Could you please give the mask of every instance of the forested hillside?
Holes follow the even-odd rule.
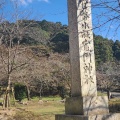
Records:
[[[20,23],[23,28],[28,27],[21,41],[21,44],[32,45],[39,45],[41,44],[46,46],[49,47],[50,51],[58,53],[68,53],[69,51],[69,44],[68,40],[69,40],[68,30],[68,26],[66,25],[62,25],[62,23],[58,22],[55,23],[46,21],[46,20],[39,21],[29,20],[20,20],[21,23]],[[115,41],[107,39],[108,38],[103,38],[102,36],[96,35],[94,33],[94,37],[95,53],[97,65],[104,62],[120,60],[120,41],[118,40]],[[14,25],[14,23],[10,23],[8,22],[9,25],[12,26]],[[1,40],[0,44],[2,42]]]
[[[16,33],[16,23],[11,23],[7,22],[1,23],[0,28],[0,66],[0,82],[1,86],[7,86],[8,79],[10,79],[10,85],[14,86],[17,83],[24,84],[27,89],[28,97],[35,95],[55,95],[59,94],[63,98],[70,93],[70,75],[69,52],[69,40],[68,27],[67,25],[63,25],[59,22],[53,23],[54,22],[49,22],[45,20],[40,21],[28,20],[20,20],[16,22],[19,24],[19,33]],[[113,41],[98,35],[94,35],[95,54],[96,62],[97,75],[98,85],[98,89],[117,89],[120,84],[120,74],[119,76],[120,70],[120,40]],[[15,32],[13,32],[13,27]],[[9,72],[8,74],[7,69]]]

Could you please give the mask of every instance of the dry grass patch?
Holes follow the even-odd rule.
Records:
[[[24,105],[25,104],[16,103],[16,107],[11,107],[11,109],[14,109],[13,113],[12,111],[10,117],[6,116],[10,119],[7,120],[55,120],[55,114],[63,114],[65,110],[64,109],[64,103],[61,103],[60,100],[62,100],[58,97],[50,97],[48,98],[43,98],[41,103],[40,101],[39,103],[39,99],[37,98],[32,99],[29,103],[28,101],[28,104]],[[1,107],[1,111],[3,111],[2,109]],[[26,101],[25,99],[24,102]]]
[[[37,120],[36,116],[37,118],[38,116],[39,120],[55,120],[55,114],[63,114],[65,110],[64,109],[64,103],[62,103],[60,102],[60,98],[56,98],[50,97],[52,98],[43,98],[42,101],[44,102],[39,102],[39,100],[35,98],[36,99],[34,99],[29,102],[28,101],[28,105],[23,105],[17,104],[16,107],[25,111],[24,113],[27,112],[27,115],[25,115],[26,117],[30,111],[31,114],[32,112],[31,116],[32,114],[31,119],[33,115],[35,119],[33,120]],[[20,117],[24,116],[24,115],[24,114],[19,113],[15,114],[18,116]],[[26,119],[20,119],[23,120],[28,120]],[[18,115],[23,115],[21,116]]]

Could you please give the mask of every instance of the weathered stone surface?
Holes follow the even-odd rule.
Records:
[[[55,116],[55,120],[120,120],[120,114],[118,113],[113,114],[101,115],[88,116],[76,115],[57,115]]]
[[[55,120],[88,120],[88,116],[74,115],[56,115],[55,118]]]
[[[109,113],[108,104],[108,100],[107,96],[95,96],[93,97],[87,96],[85,97],[77,97],[67,98],[66,100],[65,107],[65,111],[66,115],[94,115],[107,114]]]
[[[68,6],[69,36],[70,53],[71,73],[71,82],[72,82],[71,86],[71,90],[72,98],[68,98],[66,101],[65,106],[65,111],[66,115],[56,115],[55,120],[120,120],[120,114],[109,114],[108,105],[108,98],[105,96],[97,96],[96,76],[95,63],[94,49],[93,38],[92,26],[91,9],[91,4],[90,0],[67,0],[68,2]]]
[[[91,15],[91,11],[90,2],[86,2],[89,0],[68,0],[68,7],[69,25],[69,35],[70,53],[71,72],[72,78],[72,84],[71,88],[72,96],[95,96],[97,95],[96,78],[95,63],[94,54],[93,35],[92,30]]]

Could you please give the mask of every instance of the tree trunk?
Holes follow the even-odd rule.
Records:
[[[3,108],[7,108],[10,107],[10,83],[11,85],[10,75],[8,75],[8,86],[7,86],[4,99]]]
[[[3,108],[8,108],[10,105],[10,93],[9,92],[10,90],[7,86],[4,99],[3,106]]]
[[[112,99],[111,98],[111,93],[109,89],[107,92],[108,100]]]
[[[7,79],[8,77],[8,82],[5,94],[3,107],[6,108],[10,107],[10,89],[11,85],[10,87],[11,83],[11,76],[10,78],[12,68],[11,61],[11,53],[12,43],[12,39],[10,39],[10,41],[8,51],[8,59],[7,63],[8,61],[7,65],[8,63],[7,68],[7,75],[8,73]]]
[[[43,99],[42,98],[42,81],[40,81],[41,84],[40,85],[39,96],[39,100]]]
[[[12,89],[13,101],[15,106],[15,96],[14,91],[14,87],[10,88]]]
[[[42,89],[40,89],[39,92],[39,100],[41,100],[42,96]]]
[[[27,91],[27,98],[29,102],[31,100],[30,95],[30,90],[28,86],[29,85],[26,85]]]

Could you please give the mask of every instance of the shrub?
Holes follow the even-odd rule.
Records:
[[[22,84],[18,83],[17,84],[16,83],[14,87],[15,93],[15,99],[20,101],[25,98],[27,97],[27,96],[26,92],[27,94],[26,87],[26,86]]]

